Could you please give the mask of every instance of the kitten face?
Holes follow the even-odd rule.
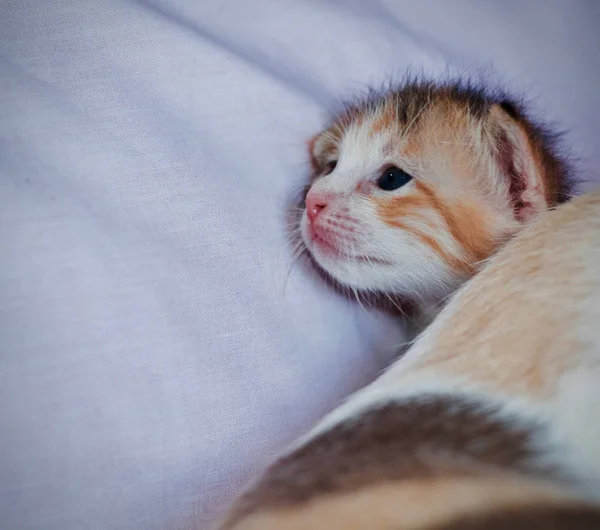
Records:
[[[356,290],[391,292],[425,300],[439,300],[472,274],[477,264],[489,256],[501,241],[512,235],[539,211],[557,201],[555,174],[544,169],[545,157],[550,155],[528,124],[520,122],[498,105],[484,99],[473,104],[473,95],[452,92],[452,87],[436,87],[432,85],[413,85],[351,107],[309,143],[314,179],[306,197],[306,206],[300,225],[303,239],[316,262],[337,282]]]

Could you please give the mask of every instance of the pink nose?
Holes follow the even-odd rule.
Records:
[[[326,208],[328,203],[328,199],[325,195],[317,193],[313,193],[309,192],[306,198],[306,206],[307,214],[310,220],[310,221],[314,221],[320,213]]]

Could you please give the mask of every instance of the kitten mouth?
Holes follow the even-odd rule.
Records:
[[[331,258],[369,264],[373,264],[387,266],[392,266],[391,262],[383,259],[365,255],[355,255],[347,253],[340,249],[338,245],[329,239],[312,230],[311,237],[313,243],[317,248],[320,253],[324,254],[327,258]]]
[[[313,229],[311,231],[311,239],[315,246],[323,253],[329,257],[342,258],[348,256],[339,247],[328,238],[323,237]]]

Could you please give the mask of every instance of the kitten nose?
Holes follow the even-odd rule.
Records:
[[[311,222],[314,221],[321,211],[323,211],[327,207],[328,201],[327,197],[325,195],[317,193],[311,193],[309,192],[306,198],[306,206],[307,214]]]

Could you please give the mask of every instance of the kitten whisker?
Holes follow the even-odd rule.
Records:
[[[299,260],[308,250],[303,240],[297,241],[297,243],[292,252],[292,256],[290,262],[284,275],[283,291],[284,295],[285,293],[292,270]]]

